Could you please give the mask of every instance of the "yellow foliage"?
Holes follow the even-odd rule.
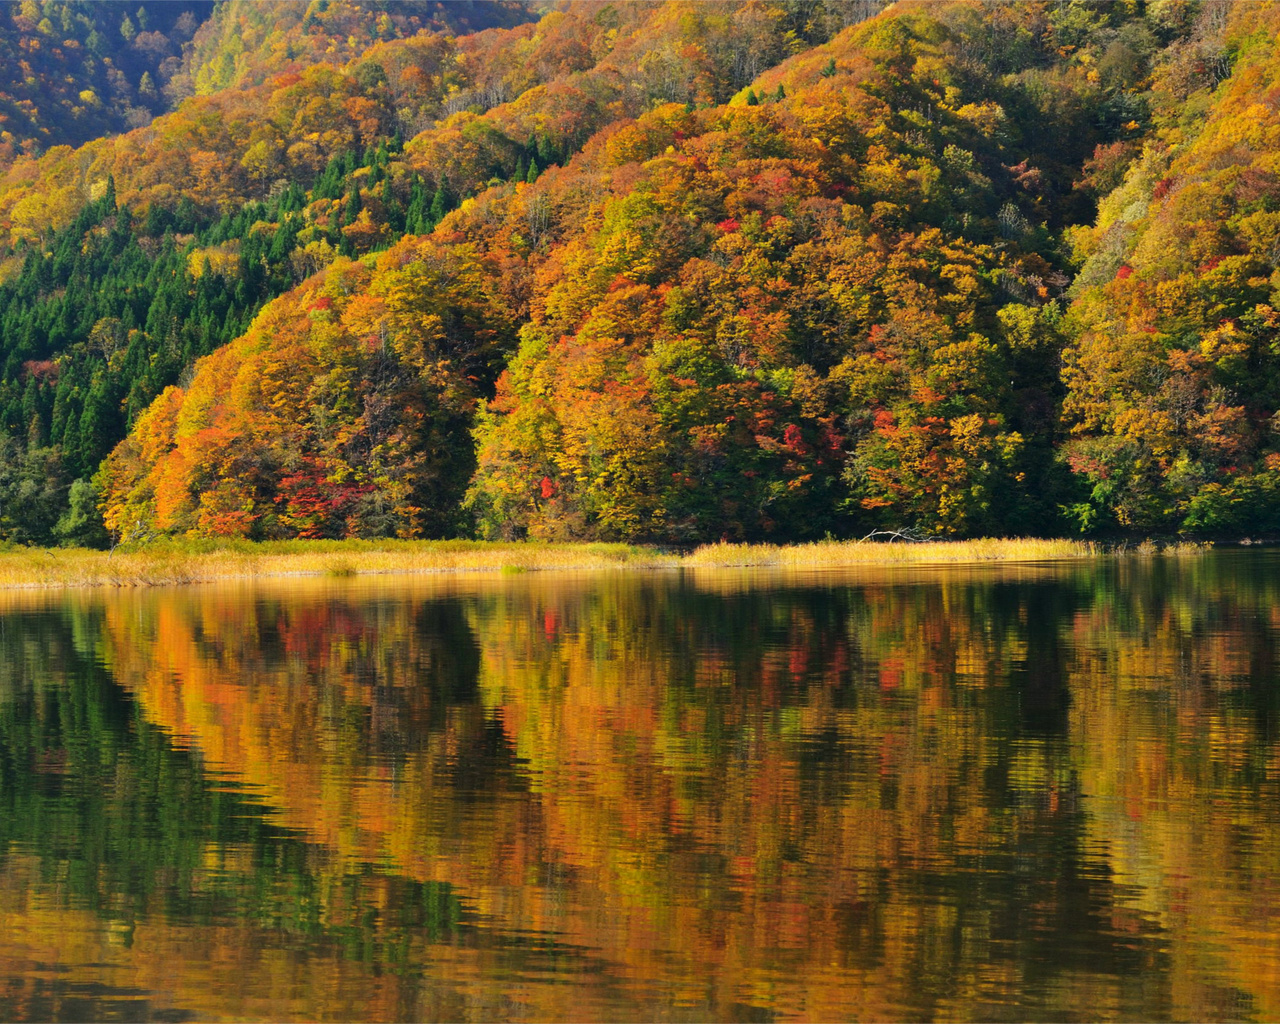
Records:
[[[188,257],[188,271],[194,279],[200,279],[206,271],[212,274],[233,280],[239,277],[239,241],[230,241],[214,246],[193,250]]]

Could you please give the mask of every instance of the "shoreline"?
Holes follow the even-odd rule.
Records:
[[[1117,553],[1117,549],[1092,541],[1021,538],[994,538],[973,540],[896,543],[857,541],[826,541],[789,545],[715,543],[681,554],[627,544],[451,541],[287,541],[265,542],[160,541],[137,549],[108,552],[88,549],[14,548],[0,551],[0,590],[41,590],[89,587],[152,587],[259,578],[375,576],[397,574],[486,573],[511,574],[548,571],[775,568],[812,569],[876,566],[1043,562],[1092,558]],[[1203,544],[1174,544],[1161,548],[1149,541],[1129,553],[1183,555],[1204,551]]]

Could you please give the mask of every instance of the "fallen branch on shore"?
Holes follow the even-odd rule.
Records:
[[[896,540],[901,540],[910,543],[925,543],[935,541],[934,537],[912,528],[906,528],[899,530],[874,530],[860,539],[859,543],[864,543],[880,538],[888,538],[888,543],[892,543]]]

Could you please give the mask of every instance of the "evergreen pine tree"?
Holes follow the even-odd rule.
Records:
[[[70,404],[64,425],[64,429],[60,438],[63,456],[68,468],[72,472],[77,472],[82,465],[81,453],[80,416],[74,404]]]
[[[444,217],[447,212],[447,200],[443,175],[432,199],[429,214],[429,229],[433,229]]]
[[[347,198],[347,201],[345,205],[342,223],[345,225],[354,223],[359,216],[362,206],[359,187],[353,184]]]
[[[425,219],[427,215],[427,202],[421,179],[415,174],[411,183],[409,203],[406,209],[404,231],[408,234],[421,234],[425,232]]]
[[[33,422],[38,422],[40,407],[38,385],[33,374],[28,379],[22,396],[22,415],[23,425],[29,428]]]

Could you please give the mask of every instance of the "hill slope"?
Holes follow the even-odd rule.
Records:
[[[775,3],[567,4],[520,25],[518,8],[479,8],[476,17],[506,23],[466,36],[427,31],[434,5],[400,9],[386,25],[372,8],[337,4],[260,32],[258,8],[226,4],[201,32],[185,65],[198,94],[132,134],[17,162],[0,189],[0,212],[14,248],[0,293],[0,407],[13,467],[0,483],[0,530],[15,539],[93,539],[98,502],[117,537],[165,532],[271,537],[459,533],[660,540],[845,534],[892,526],[945,534],[1127,529],[1214,531],[1269,528],[1276,503],[1272,447],[1270,73],[1277,20],[1273,5],[1030,3],[987,6],[960,1],[893,4]]]

